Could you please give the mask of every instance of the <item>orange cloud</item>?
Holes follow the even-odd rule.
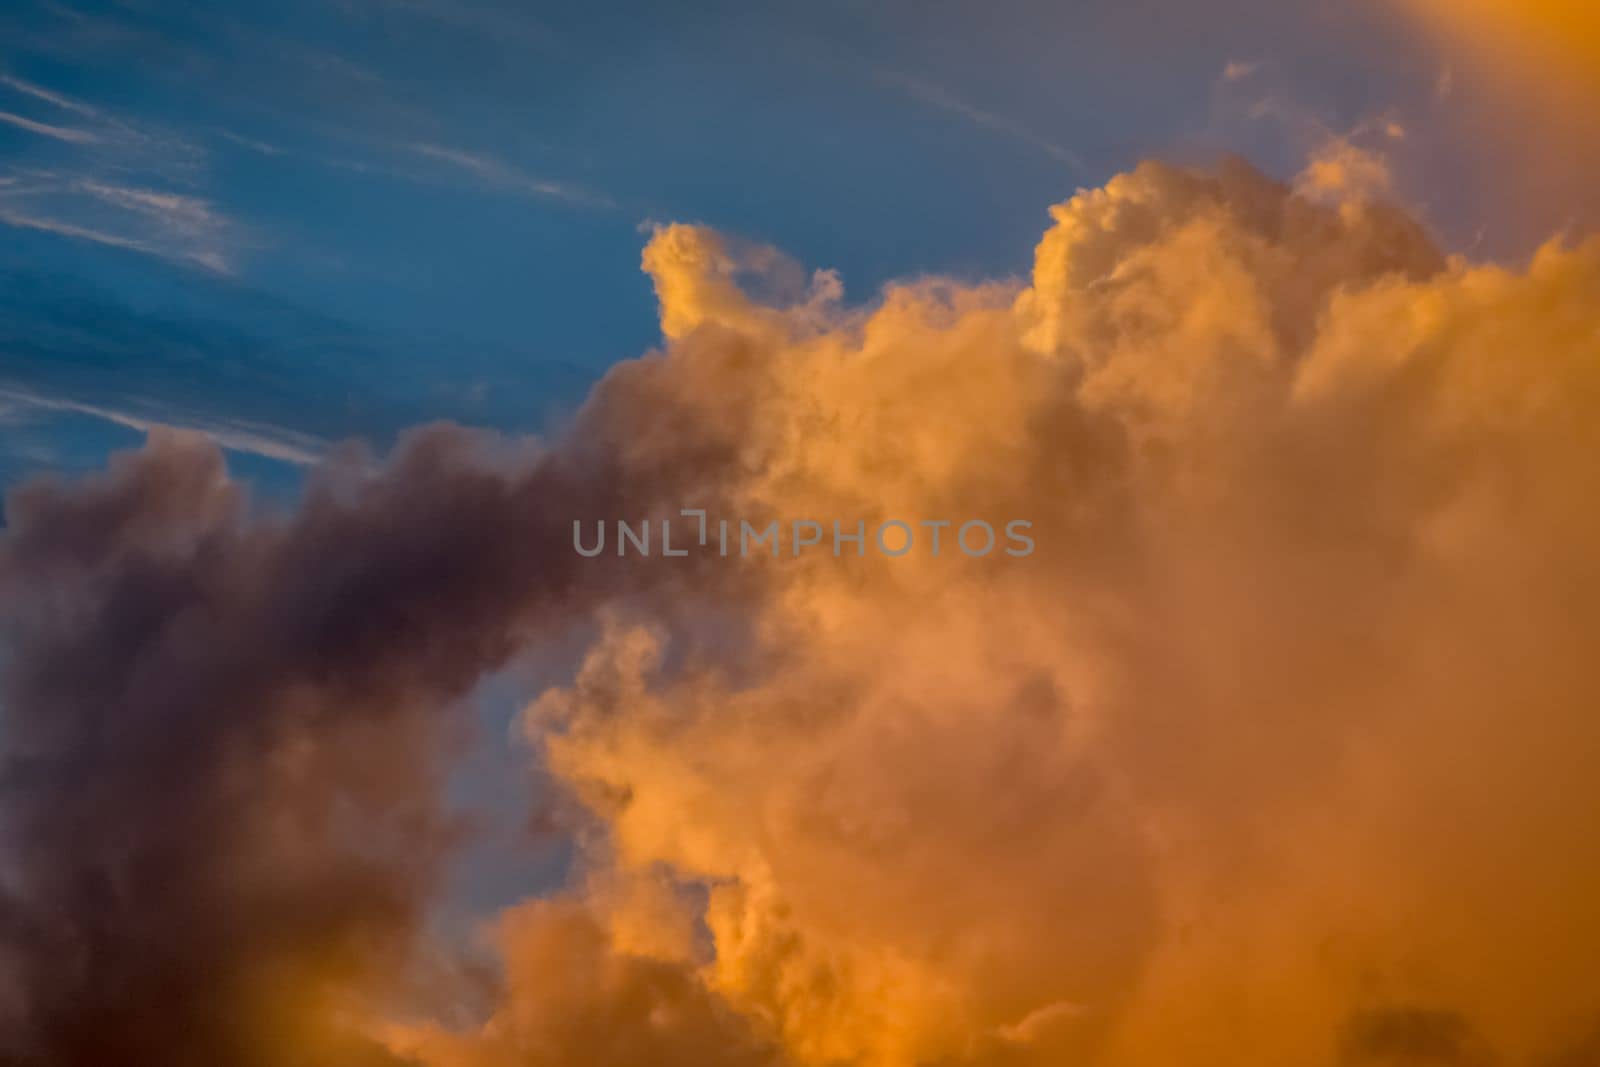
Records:
[[[927,556],[760,563],[743,654],[673,656],[678,623],[622,608],[572,684],[544,695],[525,715],[527,733],[596,822],[594,919],[696,978],[706,993],[771,1033],[792,1064],[894,1067],[1082,1062],[1117,1067],[1379,1063],[1418,1054],[1442,1063],[1544,1062],[1578,1043],[1600,1012],[1587,972],[1600,932],[1600,853],[1590,829],[1600,679],[1587,646],[1600,621],[1599,510],[1591,493],[1600,399],[1600,243],[1547,247],[1525,272],[1445,260],[1403,213],[1367,200],[1314,203],[1238,164],[1210,177],[1151,164],[1055,207],[1028,285],[969,286],[934,280],[892,287],[867,311],[752,300],[729,279],[782,257],[741,258],[708,230],[661,230],[646,253],[671,343],[659,358],[615,370],[591,410],[647,430],[659,421],[736,444],[737,457],[701,488],[741,513],[872,516],[1030,515],[1041,550],[1018,566]],[[613,887],[666,876],[678,895],[616,893]]]
[[[661,302],[664,348],[612,371],[564,438],[509,456],[458,430],[424,432],[380,473],[334,469],[295,517],[252,522],[203,446],[168,438],[84,488],[32,487],[15,500],[0,560],[0,603],[20,668],[7,675],[7,765],[26,787],[5,800],[0,1059],[59,1067],[118,1062],[371,1063],[469,1067],[713,1064],[728,1067],[1232,1067],[1413,1062],[1560,1064],[1590,1053],[1600,1005],[1591,970],[1600,935],[1600,804],[1599,633],[1600,241],[1549,244],[1523,269],[1446,257],[1369,183],[1303,178],[1297,191],[1234,162],[1208,174],[1149,163],[1053,207],[1027,280],[973,284],[933,278],[892,285],[868,308],[843,306],[836,279],[699,227],[658,229],[643,257]],[[494,942],[505,965],[479,1013],[388,1004],[445,836],[437,792],[458,700],[478,675],[553,633],[591,637],[575,676],[529,704],[521,728],[573,807],[580,862],[568,892],[504,915]],[[1031,519],[1038,550],[1025,560],[928,553],[768,560],[577,558],[567,538],[572,519],[675,515],[683,506],[750,518]]]

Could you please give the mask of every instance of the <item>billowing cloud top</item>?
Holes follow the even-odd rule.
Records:
[[[1302,195],[1236,163],[1206,174],[1150,163],[1055,207],[1028,283],[892,285],[870,309],[843,306],[837,279],[698,227],[659,228],[643,257],[660,297],[664,348],[611,372],[567,436],[536,449],[499,447],[447,427],[421,432],[378,474],[336,463],[296,516],[251,520],[204,445],[164,436],[96,482],[21,490],[0,555],[7,642],[0,1062],[16,1065],[406,1063],[437,1067],[1175,1065],[1581,1063],[1594,1052],[1600,849],[1592,830],[1600,736],[1600,504],[1594,490],[1600,443],[1600,242],[1549,245],[1520,271],[1445,258],[1407,216],[1338,183]],[[418,916],[449,833],[437,800],[459,699],[481,673],[553,635],[599,621],[579,672],[526,709],[521,726],[573,807],[581,860],[568,893],[512,909],[495,928],[505,967],[476,1014],[477,984],[420,964]],[[1032,521],[1038,551],[1024,559],[879,554],[745,560],[578,557],[568,540],[573,519],[665,517],[687,506],[743,517]]]

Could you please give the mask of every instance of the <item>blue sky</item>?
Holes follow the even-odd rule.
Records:
[[[1238,149],[1276,173],[1291,173],[1300,150],[1296,123],[1250,116],[1256,103],[1278,98],[1318,128],[1345,129],[1431,84],[1437,72],[1399,37],[1374,47],[1375,14],[1344,3],[1208,4],[1204,13],[1155,0],[827,3],[511,3],[492,0],[290,0],[284,3],[14,0],[0,14],[0,483],[37,471],[90,469],[158,421],[203,427],[229,447],[237,471],[271,489],[292,489],[300,464],[345,435],[386,442],[403,426],[439,416],[519,431],[572,404],[606,364],[643,352],[656,340],[651,291],[637,268],[643,228],[653,221],[696,220],[782,247],[809,265],[839,268],[851,300],[868,299],[886,278],[930,272],[982,277],[1024,273],[1049,205],[1154,153],[1203,158]]]

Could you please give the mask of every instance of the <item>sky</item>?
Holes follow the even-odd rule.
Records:
[[[357,0],[276,4],[15,0],[0,9],[0,1067],[1585,1067],[1600,1061],[1600,844],[1596,837],[1600,613],[1600,20],[1588,0],[1161,0],[580,4]],[[692,514],[733,528],[731,554],[686,523]],[[778,531],[751,554],[743,528]]]
[[[1286,177],[1315,137],[1348,131],[1431,90],[1444,60],[1410,49],[1416,35],[1390,13],[1339,4],[1210,5],[1203,14],[1161,3],[852,4],[555,4],[381,0],[273,4],[19,1],[0,12],[0,300],[4,300],[5,480],[36,470],[84,470],[153,421],[210,427],[269,492],[292,492],[295,465],[346,436],[387,444],[401,427],[436,417],[527,430],[574,406],[588,381],[658,342],[652,296],[637,259],[650,225],[696,221],[785,249],[803,264],[839,270],[849,299],[867,302],[886,280],[923,273],[970,278],[1021,274],[1045,207],[1152,154],[1207,160],[1237,150]]]

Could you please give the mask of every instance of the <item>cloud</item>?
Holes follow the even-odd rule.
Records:
[[[1228,62],[1224,67],[1221,77],[1224,82],[1238,82],[1250,78],[1260,70],[1263,64],[1259,62],[1251,62],[1234,60]]]
[[[1399,1026],[1357,1023],[1396,1001],[1439,1005],[1505,1061],[1538,1062],[1600,1008],[1583,980],[1600,860],[1583,816],[1591,791],[1574,751],[1594,751],[1600,679],[1582,649],[1600,610],[1591,545],[1600,513],[1582,501],[1593,426],[1592,302],[1600,289],[1600,246],[1549,247],[1525,274],[1447,261],[1405,215],[1361,198],[1321,206],[1237,166],[1209,177],[1149,164],[1055,208],[1026,288],[905,284],[865,312],[774,309],[734,289],[737,248],[704,229],[663,229],[647,253],[671,341],[666,356],[615,370],[595,403],[626,403],[640,450],[702,433],[704,454],[738,458],[700,490],[714,512],[794,516],[1031,517],[1042,549],[1023,562],[931,558],[787,561],[765,573],[749,650],[733,659],[681,651],[682,627],[643,612],[616,620],[572,685],[534,703],[525,729],[605,832],[590,861],[612,881],[672,875],[691,896],[674,922],[710,931],[706,955],[665,948],[751,1019],[770,1020],[799,1064],[1284,1064],[1394,1053]],[[600,898],[619,929],[670,927],[661,910]],[[1495,916],[1545,914],[1539,931]]]
[[[9,75],[0,75],[0,84],[22,94],[85,118],[98,120],[104,117],[99,110],[71,97],[55,92],[37,84]]]
[[[95,171],[20,169],[0,179],[0,224],[45,232],[197,266],[218,274],[231,271],[227,250],[241,229],[204,197],[131,185],[98,177]]]
[[[10,75],[0,75],[0,85],[25,98],[28,102],[39,103],[74,116],[88,125],[88,129],[50,127],[57,132],[34,131],[71,143],[87,145],[101,145],[126,151],[157,146],[162,139],[84,101],[33,82]]]
[[[226,129],[219,128],[212,131],[216,136],[228,142],[261,155],[272,157],[278,157],[288,154],[288,150],[280,146],[254,138],[248,137]]]
[[[149,239],[87,225],[83,225],[47,215],[0,207],[0,225],[46,233],[165,259],[189,263],[215,273],[229,273],[230,267],[222,252],[214,249],[173,247],[161,239],[166,235],[158,233]]]
[[[0,224],[21,229],[27,229],[162,258],[188,261],[213,272],[227,273],[227,263],[216,253],[201,251],[190,252],[170,250],[155,243],[88,226],[79,225],[59,219],[0,208]]]
[[[84,180],[77,186],[84,192],[107,203],[150,218],[167,231],[197,240],[213,239],[230,225],[208,201],[198,197],[168,192],[111,184],[93,180]]]
[[[84,119],[88,128],[56,126],[0,110],[0,121],[73,146],[75,151],[50,165],[14,168],[0,178],[0,224],[43,232],[185,263],[218,273],[231,271],[230,249],[241,228],[201,196],[152,186],[188,186],[204,153],[183,139],[139,128],[86,103],[17,77],[0,76],[0,87]]]
[[[76,489],[42,482],[11,493],[0,560],[0,623],[6,635],[4,801],[0,829],[7,873],[0,891],[0,1060],[93,1067],[110,1062],[364,1064],[390,1062],[347,1024],[400,961],[452,830],[437,802],[441,763],[462,723],[448,713],[486,664],[509,653],[514,634],[562,601],[572,567],[558,547],[566,529],[541,510],[556,501],[562,478],[551,469],[497,472],[465,431],[441,429],[417,436],[384,475],[351,469],[316,486],[292,522],[252,523],[214,448],[198,436],[158,431],[144,451]],[[442,641],[428,618],[450,616],[453,635]]]
[[[1367,201],[1387,198],[1393,196],[1393,178],[1387,161],[1377,152],[1363,148],[1347,137],[1328,137],[1315,151],[1296,182],[1298,191],[1309,198],[1330,198],[1337,203],[1355,200]]]
[[[6,111],[0,111],[0,122],[38,135],[73,144],[91,144],[96,143],[101,139],[89,131],[53,125],[37,121]]]
[[[581,904],[568,900],[536,901],[512,910],[498,922],[498,940],[504,952],[509,996],[506,1008],[486,1027],[487,1041],[464,1038],[434,1026],[392,1028],[385,1041],[394,1052],[457,1067],[516,1067],[526,1063],[577,1064],[594,1067],[770,1067],[779,1062],[777,1051],[756,1024],[735,1014],[704,986],[692,969],[620,950],[608,933]]]
[[[1389,1008],[1370,1011],[1351,1019],[1341,1040],[1340,1064],[1423,1064],[1441,1067],[1470,1067],[1494,1062],[1481,1049],[1475,1048],[1475,1038],[1465,1021],[1453,1013],[1415,1008]]]
[[[0,808],[0,1059],[57,1067],[123,1062],[575,1067],[615,1063],[886,1067],[1229,1067],[1348,1062],[1559,1063],[1600,1021],[1591,975],[1600,863],[1594,832],[1600,510],[1590,489],[1600,436],[1593,308],[1600,302],[1600,242],[1553,243],[1517,270],[1444,256],[1398,207],[1330,187],[1315,201],[1236,162],[1206,174],[1151,162],[1053,207],[1026,282],[900,282],[869,307],[845,307],[826,273],[807,286],[783,255],[691,225],[658,228],[643,255],[661,304],[662,349],[612,370],[567,430],[547,443],[497,441],[445,426],[418,432],[381,468],[335,460],[293,515],[251,516],[206,442],[166,433],[83,485],[37,484],[12,496],[0,556],[7,720]],[[438,789],[474,680],[523,651],[583,645],[574,675],[529,703],[520,729],[558,790],[579,857],[566,893],[511,910],[496,928],[497,976],[438,975],[421,919],[452,832]],[[1039,550],[1023,559],[943,553],[766,559],[577,557],[571,522],[675,515],[683,506],[747,519],[1030,519]]]
[[[455,344],[448,339],[387,336],[269,298],[224,275],[180,271],[151,275],[147,281],[170,295],[157,310],[131,308],[92,285],[28,268],[0,271],[0,350],[6,354],[0,389],[138,429],[159,424],[202,430],[232,448],[305,464],[326,453],[332,441],[356,435],[385,448],[400,431],[426,417],[452,417],[474,425],[525,430],[575,406],[596,375],[515,351]],[[51,420],[64,429],[78,420]],[[204,315],[183,310],[204,307]]]
[[[235,419],[215,418],[177,413],[156,413],[119,410],[57,397],[47,397],[28,392],[0,387],[0,401],[13,410],[24,408],[71,412],[90,416],[145,433],[167,429],[185,429],[200,433],[224,449],[256,455],[298,465],[310,465],[318,462],[326,450],[326,443],[310,435]]]
[[[352,146],[380,149],[380,155],[367,158],[292,149],[216,129],[215,136],[262,155],[295,157],[328,169],[372,175],[414,183],[441,184],[440,170],[447,171],[454,181],[464,177],[475,186],[495,192],[533,199],[596,208],[615,208],[615,201],[600,193],[572,184],[535,176],[497,158],[425,141],[381,145],[367,137],[340,132],[336,137]],[[422,168],[388,159],[396,152],[440,166]]]
[[[471,175],[488,187],[536,198],[552,199],[596,206],[610,206],[612,201],[580,188],[534,177],[500,160],[431,143],[419,142],[405,146],[409,151],[424,158],[440,162]]]
[[[872,73],[876,80],[911,99],[961,118],[983,129],[998,133],[1022,143],[1070,166],[1081,174],[1087,169],[1080,156],[1055,142],[1036,133],[1015,120],[974,106],[935,83],[896,71],[879,69]]]

